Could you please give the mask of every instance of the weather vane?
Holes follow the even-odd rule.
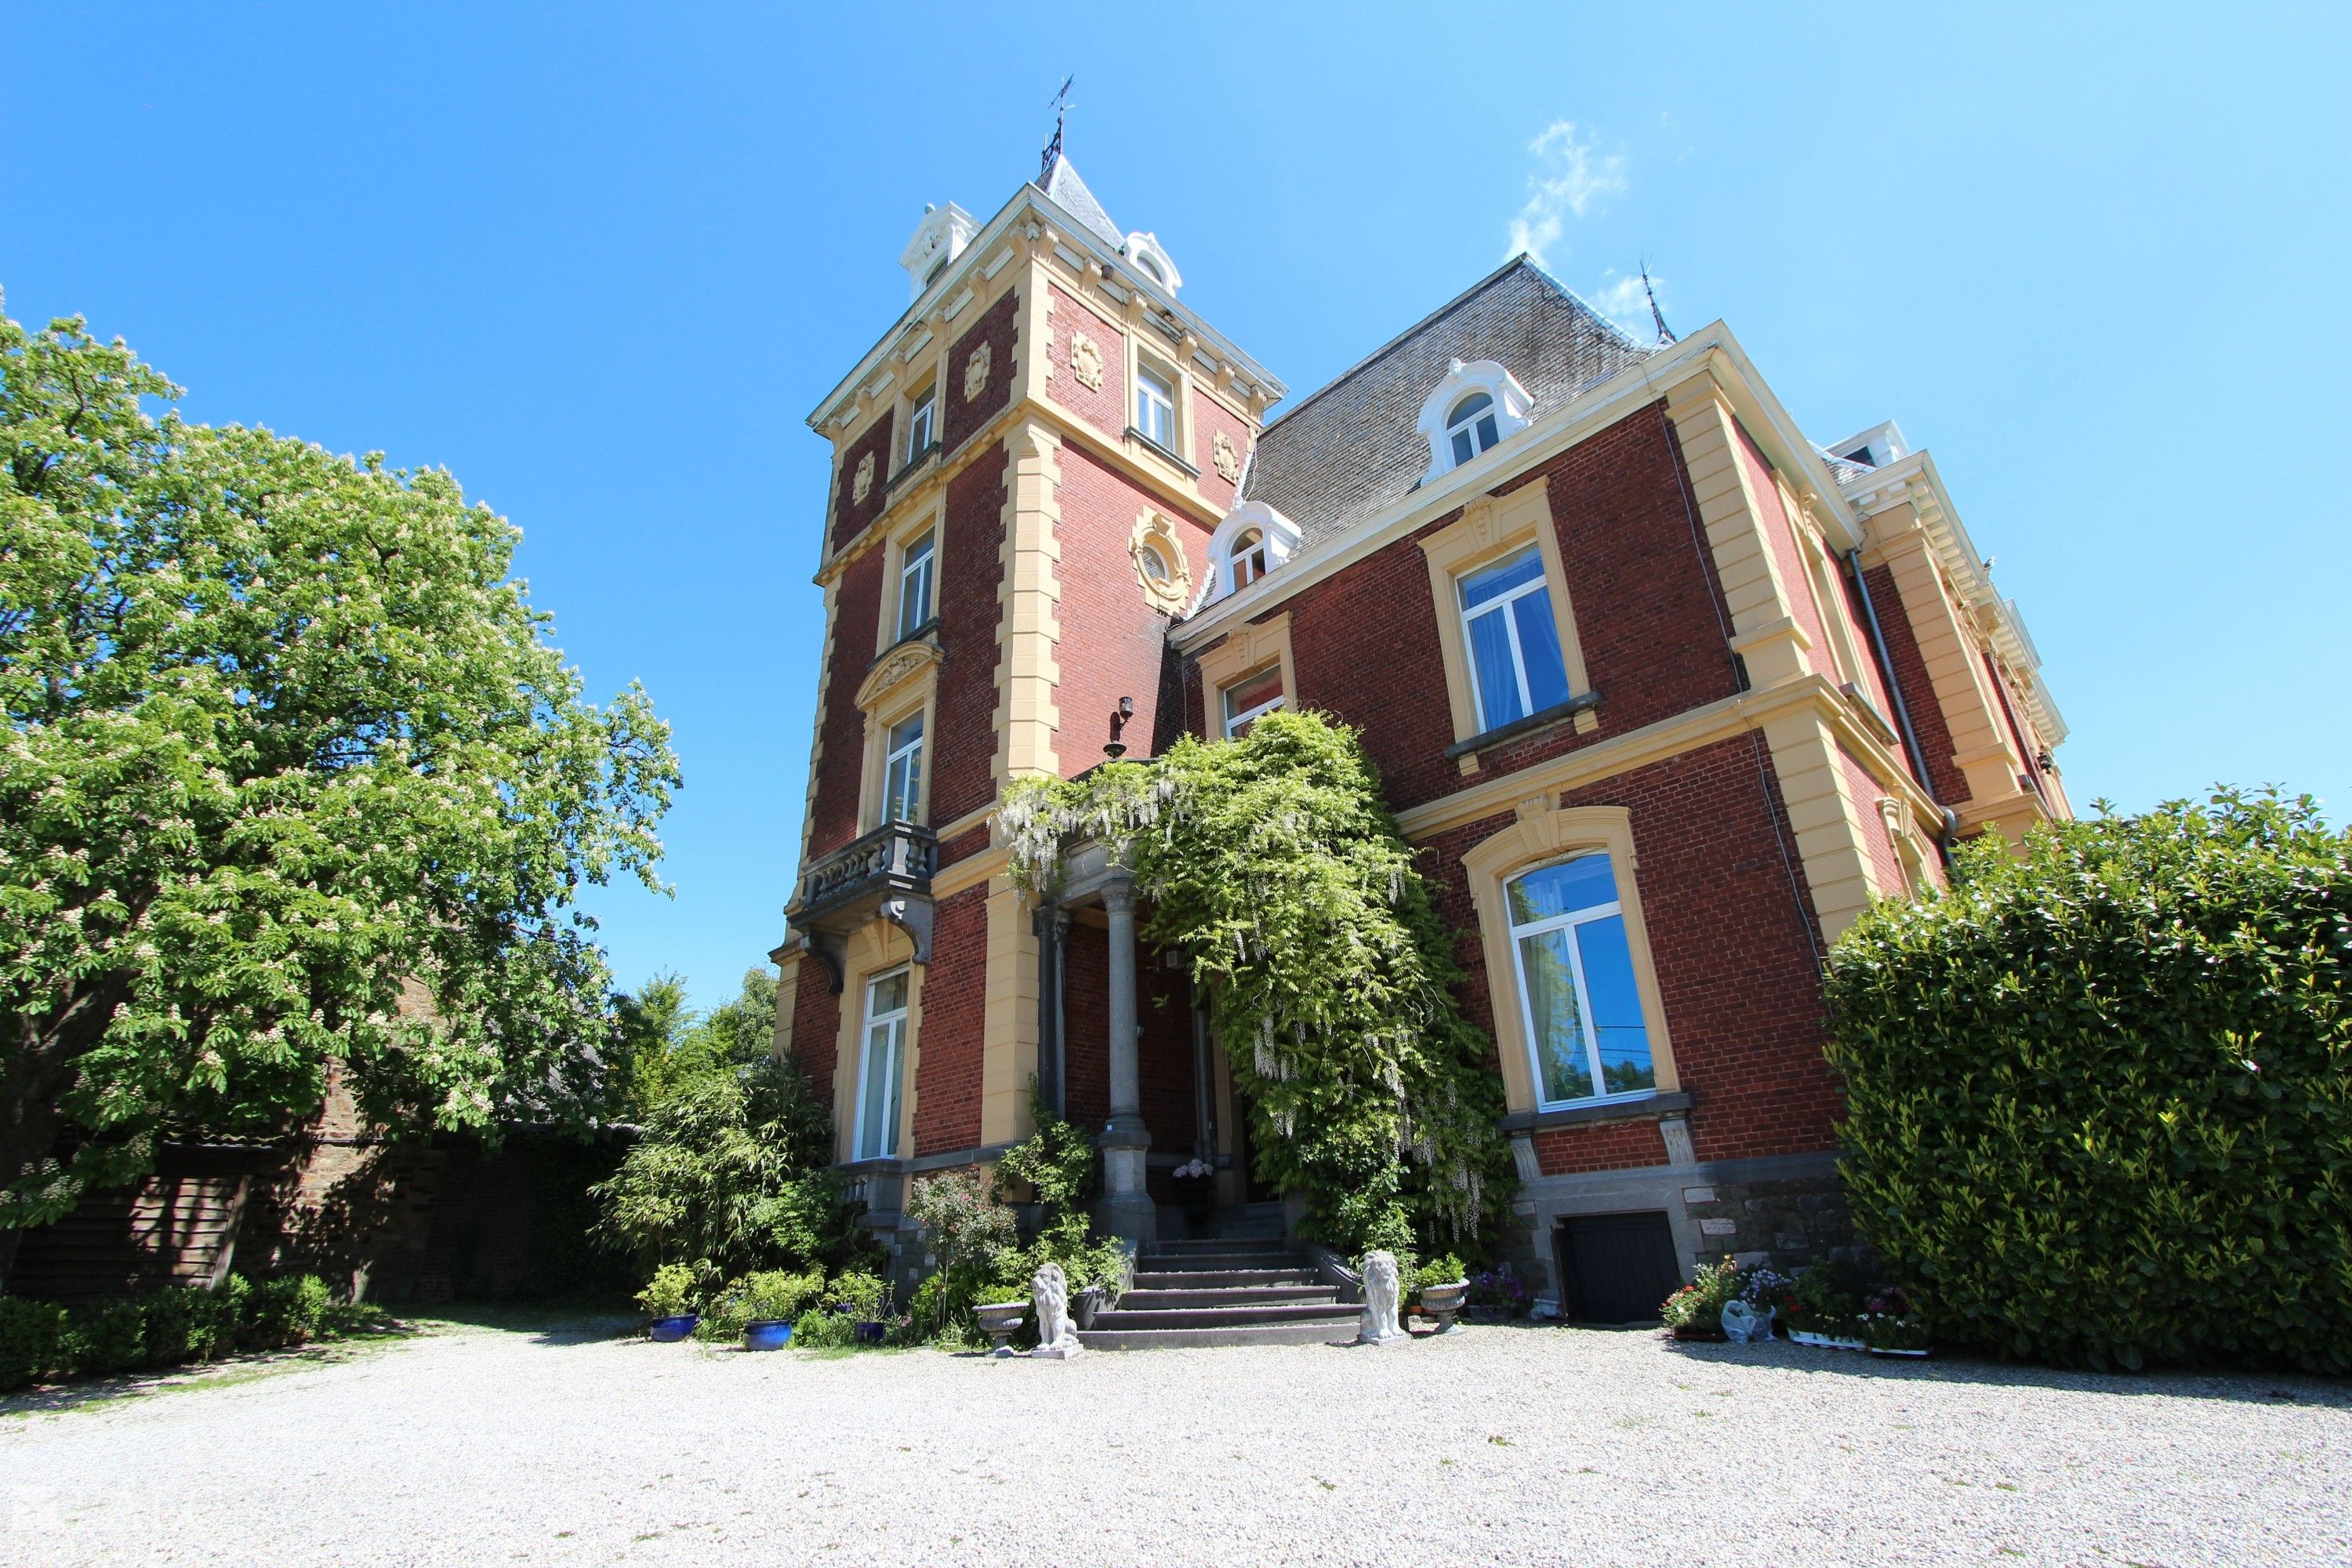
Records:
[[[1050,175],[1054,163],[1063,148],[1065,117],[1069,107],[1068,94],[1075,79],[1074,73],[1067,77],[1049,103],[1055,110],[1055,123],[1054,132],[1044,151],[1041,161],[1041,179]]]

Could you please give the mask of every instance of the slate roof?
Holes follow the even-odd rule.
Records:
[[[1035,183],[1045,194],[1117,252],[1124,249],[1126,239],[1066,157],[1057,153],[1048,173]]]
[[[1261,433],[1244,480],[1244,498],[1268,502],[1300,526],[1303,548],[1364,521],[1417,488],[1429,465],[1428,444],[1416,426],[1421,405],[1447,372],[1449,360],[1494,360],[1504,365],[1528,393],[1538,418],[1592,385],[1656,352],[1634,342],[1522,256],[1477,284],[1293,407]]]

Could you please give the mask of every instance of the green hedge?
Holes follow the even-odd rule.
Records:
[[[214,1360],[238,1352],[282,1348],[332,1335],[340,1326],[325,1284],[313,1275],[254,1281],[233,1276],[217,1289],[168,1289],[75,1308],[16,1297],[0,1297],[0,1391],[20,1389],[40,1381],[102,1375]]]
[[[2224,791],[2203,806],[2176,801],[2141,816],[2110,816],[2037,831],[2021,859],[1985,841],[1962,847],[1950,896],[1919,905],[1880,904],[1843,937],[1830,959],[1831,1059],[1845,1079],[1844,1173],[1860,1228],[1929,1316],[1938,1340],[2077,1365],[2263,1362],[2339,1373],[2352,1369],[2352,1014],[2347,1007],[2347,960],[2352,960],[2352,840],[2328,831],[2309,802]]]

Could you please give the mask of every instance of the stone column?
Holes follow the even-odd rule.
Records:
[[[1136,962],[1135,892],[1131,878],[1122,873],[1113,875],[1101,894],[1108,919],[1108,1066],[1110,1116],[1099,1143],[1104,1154],[1104,1193],[1100,1206],[1100,1222],[1109,1233],[1142,1243],[1156,1238],[1156,1209],[1146,1189],[1145,1173],[1150,1137],[1141,1116]]]

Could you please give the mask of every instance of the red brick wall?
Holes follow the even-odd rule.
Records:
[[[1142,1035],[1139,1047],[1141,1110],[1155,1152],[1192,1154],[1196,1116],[1193,1088],[1194,1069],[1189,981],[1181,972],[1165,969],[1160,953],[1144,945],[1139,952],[1139,1006]]]
[[[932,958],[922,974],[920,1037],[917,1043],[913,1152],[918,1155],[976,1147],[981,1142],[984,1005],[987,956],[986,887],[971,888],[939,901],[934,913]]]
[[[830,976],[822,962],[807,956],[800,963],[796,986],[793,998],[793,1057],[809,1079],[815,1098],[821,1105],[832,1106],[837,1058],[841,998],[830,992]]]
[[[1823,1038],[1818,967],[1810,943],[1810,899],[1790,835],[1784,861],[1785,812],[1759,736],[1732,738],[1572,793],[1566,805],[1619,805],[1629,809],[1646,928],[1681,1084],[1696,1100],[1689,1121],[1700,1159],[1718,1160],[1827,1149],[1837,1104],[1821,1052]],[[1492,1003],[1460,856],[1512,821],[1499,816],[1435,837],[1423,864],[1458,936],[1457,955],[1469,973],[1461,995],[1466,1015],[1492,1028]],[[1632,1149],[1653,1165],[1664,1158],[1654,1126],[1643,1135],[1611,1124],[1549,1130],[1538,1146],[1546,1172],[1612,1168]],[[1515,997],[1515,978],[1503,976],[1495,994]]]
[[[947,488],[938,582],[939,637],[942,653],[935,710],[929,816],[933,825],[944,825],[987,805],[994,794],[996,679],[1005,489],[1002,443],[978,456],[950,479]]]
[[[1901,896],[1906,886],[1900,859],[1875,803],[1889,792],[1860,761],[1841,746],[1838,752],[1840,764],[1861,819],[1861,829],[1880,889],[1886,896]]]
[[[1600,729],[1588,737],[1564,724],[1481,756],[1485,773],[1509,772],[1733,694],[1735,684],[1719,615],[1712,560],[1696,544],[1680,472],[1680,454],[1662,408],[1654,406],[1593,437],[1517,481],[1548,483],[1589,680],[1603,694]],[[1463,787],[1459,767],[1443,753],[1454,737],[1425,558],[1414,542],[1401,541],[1291,599],[1292,646],[1302,705],[1328,711],[1359,728],[1399,810]]]
[[[886,483],[893,468],[891,440],[895,411],[885,409],[874,426],[845,449],[837,471],[830,550],[837,552],[860,533],[881,511],[887,500]],[[873,479],[865,502],[853,500],[854,479],[861,459],[869,453],[874,458]]]
[[[1108,324],[1060,288],[1049,286],[1052,342],[1049,356],[1053,368],[1049,393],[1055,402],[1111,437],[1119,437],[1125,429],[1125,339],[1123,331]],[[1072,337],[1082,332],[1095,342],[1103,358],[1104,378],[1102,387],[1090,390],[1077,380],[1069,358]]]
[[[1663,1136],[1656,1121],[1644,1119],[1632,1121],[1601,1123],[1593,1126],[1540,1130],[1532,1136],[1540,1168],[1548,1176],[1644,1167],[1666,1163],[1667,1156]]]
[[[1055,742],[1066,776],[1102,762],[1110,714],[1121,696],[1132,697],[1137,707],[1126,734],[1139,755],[1156,733],[1169,618],[1146,600],[1129,548],[1138,517],[1149,508],[1171,517],[1198,581],[1206,569],[1209,531],[1154,502],[1151,496],[1074,443],[1061,448],[1057,562],[1060,682],[1055,696],[1063,721]]]
[[[1221,509],[1229,510],[1238,489],[1236,483],[1223,479],[1214,466],[1214,434],[1223,431],[1233,444],[1237,460],[1245,463],[1251,447],[1252,431],[1246,421],[1232,413],[1206,393],[1195,387],[1192,411],[1192,451],[1185,455],[1201,471],[1196,484],[1204,497]]]
[[[1969,797],[1965,776],[1953,760],[1956,750],[1947,719],[1937,698],[1916,637],[1891,569],[1883,566],[1866,569],[1866,576],[1895,672],[1906,700],[1906,706],[1928,770],[1930,789],[1939,802],[1952,805]]]
[[[1853,576],[1841,561],[1832,558],[1829,567],[1837,586],[1837,611],[1845,617],[1852,646],[1855,650],[1864,673],[1860,683],[1880,713],[1900,734],[1895,708],[1885,685],[1859,595],[1854,589]],[[1913,773],[1910,760],[1898,741],[1894,749],[1907,775]]]
[[[1018,289],[1010,289],[977,318],[950,348],[942,374],[941,395],[944,412],[944,445],[950,455],[1009,404],[1013,377],[1018,302]],[[977,398],[965,397],[966,366],[982,342],[990,347],[990,365],[987,379]]]
[[[855,703],[858,688],[872,664],[880,613],[886,553],[879,548],[869,550],[845,569],[837,585],[832,645],[827,651],[830,674],[824,710],[819,719],[822,752],[817,763],[816,788],[811,811],[810,857],[823,856],[856,837],[864,747],[864,717]]]
[[[1811,642],[1811,649],[1803,655],[1807,668],[1836,683],[1843,679],[1836,664],[1822,609],[1794,531],[1773,479],[1774,468],[1737,420],[1735,455],[1744,469],[1760,512],[1759,521],[1791,605],[1792,618]]]

